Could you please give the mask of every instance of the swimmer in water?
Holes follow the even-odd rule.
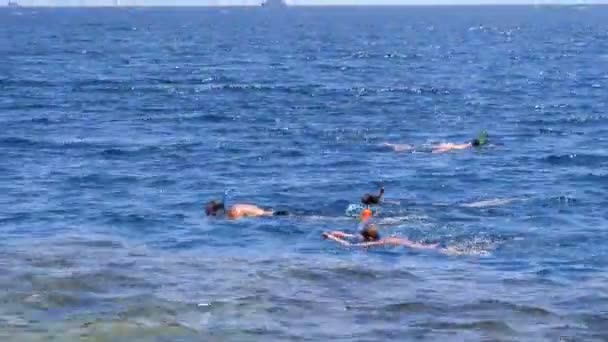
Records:
[[[381,202],[385,191],[383,186],[382,186],[379,191],[378,195],[369,194],[369,193],[365,194],[361,199],[361,203],[366,206],[377,205]]]
[[[245,217],[253,217],[276,216],[284,216],[288,215],[288,211],[280,211],[266,210],[255,205],[247,204],[233,204],[227,207],[225,203],[225,195],[224,199],[220,201],[214,200],[207,202],[205,206],[205,211],[207,216],[218,216],[222,215],[229,219],[237,219]]]
[[[418,249],[428,249],[441,250],[438,246],[438,244],[423,244],[414,242],[408,239],[391,237],[385,238],[381,238],[376,228],[373,224],[369,223],[361,230],[359,234],[350,234],[339,231],[327,232],[322,233],[322,238],[332,240],[344,246],[353,247],[366,247],[389,246],[400,246]],[[346,239],[356,240],[356,242],[351,242]]]
[[[362,205],[356,204],[351,204],[346,210],[347,216],[357,216],[361,217],[361,215],[368,215],[370,218],[372,215],[372,211],[370,207],[376,205],[380,204],[383,200],[383,196],[385,191],[383,186],[381,186],[378,195],[367,193],[362,196],[361,201]],[[377,214],[377,211],[374,211],[374,214]]]
[[[443,143],[437,144],[432,146],[432,153],[443,153],[456,150],[462,150],[474,147],[481,147],[487,143],[487,132],[482,132],[478,137],[466,143],[459,144],[451,143]],[[411,145],[401,144],[384,143],[381,145],[392,148],[396,152],[412,151],[415,148]]]

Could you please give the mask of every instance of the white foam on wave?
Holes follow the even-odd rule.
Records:
[[[404,216],[400,216],[392,217],[381,218],[378,220],[378,224],[384,225],[397,224],[405,222],[420,221],[428,220],[429,218],[428,216],[422,215],[408,215]]]
[[[504,199],[496,198],[497,199],[493,199],[478,201],[470,203],[463,204],[461,205],[462,207],[473,208],[481,208],[499,206],[508,204],[513,202],[517,200],[516,198],[508,198]]]
[[[497,247],[500,242],[490,239],[483,237],[473,237],[472,239],[455,243],[447,246],[443,251],[445,254],[452,255],[483,256],[481,257],[490,256]]]

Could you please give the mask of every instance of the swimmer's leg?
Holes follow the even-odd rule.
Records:
[[[410,151],[414,149],[414,147],[410,145],[404,144],[400,144],[386,143],[386,142],[380,145],[391,148],[393,151],[397,152]]]
[[[270,208],[264,208],[264,214],[261,216],[287,216],[291,214],[286,210],[277,210]]]

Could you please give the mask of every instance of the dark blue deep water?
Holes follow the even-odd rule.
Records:
[[[0,16],[0,337],[1,341],[397,341],[607,341],[608,325],[608,8],[493,7],[435,8],[405,8],[110,10],[2,10]],[[381,183],[385,184],[388,198],[379,216],[382,233],[450,247],[461,252],[450,255],[397,248],[371,250],[347,249],[320,239],[322,230],[354,230],[356,222],[343,214],[346,207]],[[229,200],[289,209],[297,216],[229,221],[205,218],[202,204],[230,189]],[[490,144],[480,149],[443,154],[396,153],[379,145],[386,142],[422,145],[466,141],[483,129],[490,133]]]

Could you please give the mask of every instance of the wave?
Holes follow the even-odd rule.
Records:
[[[34,118],[27,120],[30,122],[36,124],[48,125],[52,124],[57,123],[60,121],[58,120],[54,120],[47,118]]]
[[[403,302],[401,303],[397,303],[385,305],[378,309],[384,312],[393,314],[404,313],[410,313],[433,312],[440,312],[443,308],[423,302]]]
[[[29,220],[35,217],[35,215],[29,212],[17,212],[19,213],[6,214],[8,213],[3,214],[0,218],[0,223],[5,225],[12,224]]]
[[[582,166],[598,166],[603,165],[608,163],[608,156],[603,155],[591,154],[555,154],[544,157],[540,160],[551,165],[565,166],[567,165]]]
[[[507,285],[512,285],[528,287],[532,287],[541,285],[542,286],[567,286],[557,281],[546,278],[530,279],[526,279],[508,278],[501,281]]]
[[[41,140],[34,140],[29,138],[9,136],[9,137],[0,138],[0,146],[17,147],[33,147],[51,149],[59,148],[63,150],[67,147],[68,148],[78,149],[85,148],[94,148],[103,147],[104,145],[96,143],[88,142],[80,140],[67,140],[63,141]],[[40,122],[51,122],[44,119],[40,119]]]
[[[363,87],[354,87],[346,89],[340,88],[325,88],[321,91],[326,94],[345,93],[357,94],[357,96],[374,95],[387,93],[402,94],[425,95],[449,95],[454,91],[446,88],[428,87],[414,87],[405,86],[401,87],[381,87],[377,88]]]
[[[365,280],[388,279],[406,279],[411,281],[420,279],[415,275],[407,271],[399,269],[383,271],[363,268],[354,266],[353,267],[343,266],[342,267],[315,269],[305,269],[301,268],[288,270],[289,275],[299,279],[319,281],[323,280],[328,281],[358,281]]]
[[[26,138],[12,137],[7,137],[3,138],[0,138],[0,148],[1,146],[8,147],[36,147],[42,145],[42,143],[38,141],[31,140]]]
[[[423,57],[422,55],[417,53],[407,53],[391,52],[382,54],[380,53],[371,53],[367,51],[357,51],[352,53],[348,56],[341,59],[346,61],[349,60],[366,60],[368,59],[376,61],[380,59],[388,59],[411,60],[417,60]],[[339,67],[343,65],[335,65]]]
[[[454,240],[444,243],[445,246],[442,252],[447,255],[478,256],[490,256],[492,252],[498,248],[498,247],[508,239],[497,236],[477,236],[475,237],[465,237],[464,240],[454,241]]]
[[[393,225],[406,222],[419,222],[426,221],[430,219],[430,217],[425,215],[419,215],[411,214],[413,215],[400,216],[382,217],[384,216],[379,217],[377,221],[379,225]]]
[[[91,173],[91,174],[76,176],[69,177],[66,182],[69,185],[80,186],[78,187],[86,186],[90,186],[96,188],[103,188],[111,184],[133,184],[139,181],[139,178],[134,176],[118,175],[113,175],[97,173]]]
[[[156,217],[151,215],[136,213],[121,213],[113,211],[113,212],[106,211],[103,214],[105,221],[108,225],[113,226],[119,229],[132,228],[136,227],[147,230],[151,230],[161,222],[163,222]]]
[[[274,153],[273,152],[274,156],[285,158],[301,158],[306,156],[306,153],[300,150],[294,149],[283,149]]]
[[[108,27],[105,25],[103,25],[104,29],[104,31],[115,32],[119,33],[122,32],[127,32],[136,31],[137,29],[136,27],[132,26],[125,26],[127,25],[121,26],[113,26]]]
[[[133,85],[131,80],[127,79],[86,79],[73,82],[70,84],[74,90],[119,90],[130,89]]]
[[[63,86],[62,84],[58,83],[51,82],[46,80],[24,79],[10,79],[4,78],[6,79],[0,79],[0,86],[8,87],[27,88],[51,88],[59,86]]]
[[[208,84],[196,87],[195,92],[199,93],[204,92],[229,91],[238,93],[243,92],[248,92],[252,91],[259,92],[277,92],[293,94],[310,94],[313,90],[313,86],[295,86],[277,85],[255,84]]]
[[[65,109],[68,105],[60,105],[47,102],[42,103],[40,102],[31,102],[29,103],[18,103],[9,105],[3,107],[3,110],[12,111],[24,110],[25,111],[30,110],[28,111],[40,110],[40,112],[46,112],[55,110],[60,109]],[[14,120],[16,121],[11,121],[11,123],[25,122],[31,120]],[[34,101],[39,101],[37,100],[31,100]]]
[[[497,198],[496,199],[484,200],[470,203],[466,203],[461,205],[462,207],[473,208],[485,208],[489,207],[502,206],[511,203],[519,199],[513,198],[507,198],[503,199]]]
[[[228,77],[208,77],[188,76],[184,76],[171,78],[167,77],[150,77],[150,76],[139,79],[136,81],[142,82],[146,84],[180,84],[189,85],[212,84],[230,84],[230,82],[236,82],[236,80]]]
[[[115,270],[104,269],[99,271],[89,272],[75,272],[69,275],[61,277],[45,276],[30,273],[22,275],[18,278],[31,284],[33,292],[37,293],[41,291],[44,293],[59,291],[58,292],[66,291],[81,292],[81,291],[98,293],[109,293],[114,287],[129,286],[140,286],[146,288],[153,288],[156,286],[148,282],[142,277],[138,277]]]
[[[506,322],[497,320],[481,320],[464,323],[458,322],[433,322],[417,324],[417,326],[440,330],[474,330],[488,332],[499,332],[503,333],[514,334],[515,332]]]
[[[453,307],[451,308],[459,312],[480,311],[490,311],[499,310],[503,311],[506,310],[526,315],[547,317],[548,316],[554,316],[555,314],[549,310],[545,309],[541,307],[521,305],[497,300],[482,300],[475,303]]]
[[[581,124],[591,124],[599,122],[604,122],[607,118],[606,116],[598,114],[592,115],[584,115],[578,116],[558,117],[554,119],[525,119],[517,120],[515,121],[523,127],[529,127],[542,126],[543,128],[546,126],[572,127],[573,126],[575,127]],[[550,115],[548,111],[545,116],[555,117],[559,115],[559,113],[550,113],[554,115]],[[566,110],[570,107],[566,106],[564,107],[555,107]]]
[[[44,147],[51,149],[59,149],[64,150],[68,149],[79,150],[89,150],[93,153],[98,154],[103,157],[109,159],[119,159],[129,157],[145,156],[151,154],[174,152],[187,152],[191,151],[201,143],[179,143],[169,144],[149,145],[127,148],[129,147],[110,147],[105,143],[96,143],[78,140],[70,141],[55,141],[33,142],[26,139],[22,141],[20,140],[13,141],[28,146]],[[3,141],[0,138],[0,146]],[[12,139],[7,142],[13,142]]]
[[[103,157],[111,159],[113,158],[128,157],[133,157],[162,152],[164,149],[160,147],[156,146],[147,146],[143,147],[130,149],[124,148],[108,148],[101,151],[100,153]]]

